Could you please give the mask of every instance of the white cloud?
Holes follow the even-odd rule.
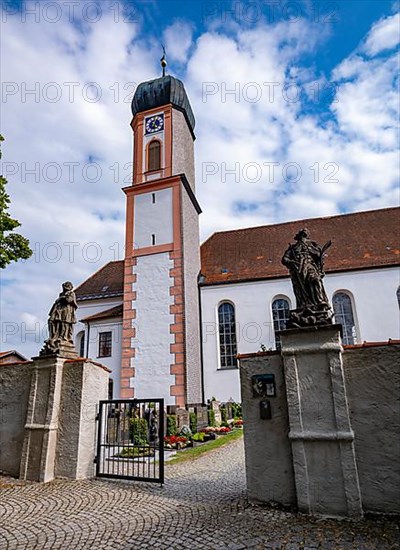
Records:
[[[384,59],[365,59],[358,55],[352,56],[339,65],[333,73],[333,78],[338,82],[337,95],[337,102],[331,105],[337,118],[340,130],[352,139],[363,139],[373,148],[388,150],[396,149],[398,141],[398,115],[399,107],[396,77],[399,60],[397,52]]]
[[[215,229],[217,219],[219,229],[337,213],[344,208],[357,210],[395,204],[393,189],[397,183],[397,145],[396,134],[397,106],[395,81],[396,65],[394,54],[382,62],[352,55],[335,70],[333,76],[337,84],[335,101],[330,104],[333,119],[323,125],[318,115],[307,116],[302,112],[304,96],[322,100],[325,88],[332,102],[335,88],[324,78],[313,80],[310,70],[298,66],[299,50],[307,51],[305,38],[309,29],[311,43],[315,46],[318,39],[309,23],[302,21],[295,25],[260,26],[256,29],[228,36],[214,32],[201,35],[188,65],[187,87],[197,108],[197,189],[204,212],[202,216],[203,238]],[[246,166],[257,162],[262,175],[257,182],[246,176]],[[261,91],[259,100],[253,103],[245,87],[253,84]],[[288,85],[296,83],[300,96],[299,101],[291,102]],[[279,162],[275,168],[273,182],[269,181],[269,172],[264,162]],[[295,37],[283,51],[276,44],[284,44],[287,35]],[[265,82],[273,83],[273,99],[269,94]],[[320,85],[321,94],[310,92]],[[237,166],[238,177],[230,173]],[[291,175],[299,181],[288,181]]]
[[[373,25],[367,36],[362,49],[370,56],[374,56],[384,51],[392,49],[400,43],[400,13],[397,13],[392,16],[385,18],[383,18]]]
[[[182,63],[187,61],[189,50],[192,44],[193,27],[194,26],[187,22],[178,20],[164,30],[164,38],[167,55],[167,60],[170,60]]]

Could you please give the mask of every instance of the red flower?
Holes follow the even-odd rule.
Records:
[[[185,443],[189,440],[186,437],[182,436],[170,435],[172,436],[165,436],[164,438],[164,442],[168,444],[173,445],[179,443]]]

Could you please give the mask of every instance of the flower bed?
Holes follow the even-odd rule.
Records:
[[[186,447],[189,443],[189,441],[187,437],[174,435],[169,435],[171,436],[165,436],[164,439],[164,447],[168,449],[181,449]]]
[[[204,428],[204,429],[200,431],[203,432],[207,434],[217,434],[217,435],[221,434],[225,434],[230,432],[232,428],[223,426],[221,427],[210,427]]]
[[[236,419],[233,424],[234,428],[243,428],[243,420],[241,419]]]

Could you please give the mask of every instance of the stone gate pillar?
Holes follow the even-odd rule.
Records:
[[[61,397],[62,369],[65,359],[55,356],[54,357],[36,358],[31,367],[32,371],[31,385],[26,419],[25,432],[20,469],[20,479],[46,482],[54,479],[55,457],[58,430],[59,426],[58,415]]]
[[[59,355],[35,357],[31,367],[32,375],[20,469],[20,479],[47,482],[57,477],[75,479],[90,477],[94,476],[94,466],[97,407],[99,400],[107,399],[109,369],[88,359],[63,357]]]
[[[290,428],[289,437],[291,441],[298,507],[303,513],[362,517],[362,508],[360,490],[355,456],[354,437],[350,422],[342,361],[342,349],[340,337],[340,324],[306,328],[291,329],[280,332],[285,375]]]

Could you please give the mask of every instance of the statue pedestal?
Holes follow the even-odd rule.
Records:
[[[20,479],[46,482],[58,477],[77,479],[93,476],[93,462],[95,454],[96,417],[98,400],[107,399],[108,387],[108,369],[87,359],[72,359],[56,355],[35,358],[31,366],[32,374],[20,471]]]
[[[342,348],[340,338],[340,325],[323,326],[288,330],[280,332],[288,405],[290,432],[298,507],[301,512],[334,516],[362,517],[362,508],[359,483],[354,450],[354,434],[351,428],[346,393],[342,360]]]
[[[57,343],[55,349],[51,349],[46,342],[43,348],[40,353],[38,358],[33,359],[42,359],[50,357],[61,357],[67,359],[74,359],[79,357],[75,347],[73,344],[65,341]]]

